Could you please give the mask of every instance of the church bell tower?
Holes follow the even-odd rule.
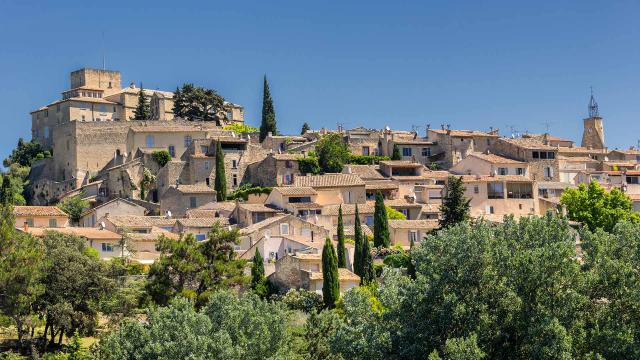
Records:
[[[591,91],[590,101],[588,107],[588,118],[584,118],[584,128],[581,146],[594,149],[605,149],[603,119],[600,117],[599,112],[598,105],[593,95],[593,91]]]

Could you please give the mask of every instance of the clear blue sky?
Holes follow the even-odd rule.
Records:
[[[30,138],[30,111],[55,99],[69,86],[68,72],[83,67],[101,67],[102,32],[107,53],[107,68],[121,70],[124,84],[143,81],[145,87],[172,90],[185,81],[216,89],[229,100],[246,106],[246,121],[255,125],[259,122],[263,73],[269,77],[280,131],[297,133],[305,120],[314,128],[335,127],[337,122],[350,126],[406,128],[416,125],[448,123],[458,129],[499,127],[505,135],[509,126],[532,132],[543,132],[548,121],[554,134],[580,140],[582,118],[586,116],[590,85],[594,89],[605,124],[606,141],[611,148],[635,145],[640,136],[640,2],[634,1],[370,1],[152,1],[106,1],[52,2],[35,6],[32,2],[0,0],[0,52],[1,156],[5,157],[20,136]]]

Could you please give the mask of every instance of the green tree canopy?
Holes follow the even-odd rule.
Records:
[[[260,130],[256,128],[244,123],[235,123],[224,126],[224,130],[229,130],[233,131],[238,134],[249,133],[255,133],[259,131]]]
[[[304,122],[302,127],[301,130],[301,135],[304,135],[307,131],[311,130],[311,129],[308,123],[306,122]]]
[[[76,195],[64,198],[58,205],[59,208],[67,214],[74,223],[78,223],[84,210],[89,207],[89,201],[82,199],[83,194]]]
[[[375,196],[374,224],[374,247],[390,247],[390,236],[389,232],[388,223],[387,213],[382,194],[378,191]]]
[[[157,162],[160,167],[164,167],[172,158],[168,150],[164,149],[165,150],[157,150],[152,152],[152,156],[155,161]]]
[[[325,307],[330,309],[334,307],[340,296],[340,289],[338,269],[337,256],[331,240],[327,237],[322,252],[322,263],[323,285],[322,290]]]
[[[640,215],[633,210],[632,201],[626,194],[615,188],[610,191],[606,191],[598,182],[592,181],[588,187],[581,183],[577,189],[568,189],[563,192],[561,199],[561,204],[566,206],[567,214],[569,219],[583,223],[592,231],[598,228],[602,228],[606,231],[612,231],[616,223],[620,221],[631,221],[636,222],[640,221]]]
[[[174,95],[174,106],[173,110],[174,116],[193,121],[219,121],[224,110],[224,98],[214,90],[200,87],[186,82],[182,87],[177,89]]]
[[[253,288],[261,284],[265,276],[264,260],[261,254],[257,248],[253,258],[251,270],[251,276],[252,280],[251,283]]]
[[[348,161],[350,153],[348,148],[342,139],[342,135],[335,133],[325,135],[316,143],[316,151],[321,171],[327,173],[342,173],[343,165]]]
[[[22,138],[19,138],[16,148],[12,150],[11,154],[3,161],[4,166],[8,167],[14,164],[22,166],[30,166],[34,161],[45,158],[51,157],[51,152],[43,148],[39,143],[32,141],[26,141]]]
[[[263,95],[262,116],[260,128],[260,141],[262,142],[267,136],[270,131],[273,135],[277,135],[277,131],[276,118],[275,111],[272,98],[270,92],[269,85],[265,74],[263,82]]]
[[[449,176],[447,183],[446,190],[445,188],[446,193],[443,199],[441,207],[442,217],[440,220],[440,227],[448,227],[465,221],[469,219],[470,201],[464,194],[465,190],[461,177]]]
[[[151,111],[149,102],[145,95],[145,93],[142,84],[140,84],[140,88],[138,94],[138,100],[136,108],[134,109],[134,113],[131,120],[147,120],[151,119]]]

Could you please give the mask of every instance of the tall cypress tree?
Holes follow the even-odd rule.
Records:
[[[264,262],[263,258],[261,254],[257,248],[252,261],[251,274],[252,279],[251,284],[253,289],[255,289],[257,285],[261,284],[262,281],[265,275]]]
[[[274,135],[278,134],[277,133],[275,112],[273,102],[270,93],[269,85],[265,74],[264,78],[263,89],[263,96],[262,117],[260,129],[260,141],[262,142],[267,136],[270,131]]]
[[[302,127],[301,130],[301,135],[303,135],[308,131],[310,130],[310,127],[308,123],[306,122],[304,122]]]
[[[324,245],[322,255],[323,288],[323,300],[326,308],[334,308],[336,303],[339,299],[340,293],[339,279],[337,261],[337,256],[331,240],[327,238]]]
[[[227,196],[227,185],[225,172],[224,159],[224,154],[221,147],[221,142],[217,140],[216,145],[216,168],[214,188],[216,192],[217,201],[225,201]]]
[[[388,219],[383,197],[380,191],[378,191],[375,196],[374,228],[374,247],[389,247],[390,243],[390,238],[388,226]]]
[[[399,148],[397,144],[394,144],[393,148],[393,152],[392,155],[391,160],[400,160],[402,159]]]
[[[174,98],[173,110],[174,116],[177,117],[183,118],[185,117],[184,113],[183,96],[180,87],[177,87],[174,93],[173,100]]]
[[[442,217],[439,222],[439,224],[442,228],[446,228],[469,219],[470,204],[470,199],[467,199],[463,192],[465,191],[461,177],[449,176],[447,183],[446,192],[441,205],[440,210],[442,213]]]
[[[144,90],[141,82],[140,89],[138,95],[138,103],[134,111],[132,120],[147,120],[151,118],[151,114],[150,105],[144,93]]]
[[[366,241],[363,236],[359,217],[359,213],[357,203],[355,207],[354,232],[354,240],[355,244],[354,255],[353,272],[360,276],[362,275],[362,255],[363,241]]]
[[[340,204],[338,216],[337,233],[338,242],[337,249],[337,259],[339,268],[347,268],[346,253],[345,243],[344,228],[342,214],[342,208]]]
[[[375,271],[373,267],[373,260],[371,254],[370,242],[366,239],[364,239],[362,247],[361,260],[362,258],[362,272],[360,281],[360,285],[367,285],[371,283],[375,280]]]

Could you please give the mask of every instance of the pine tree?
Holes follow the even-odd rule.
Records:
[[[464,192],[465,191],[461,177],[449,176],[447,183],[446,192],[440,210],[442,213],[442,217],[439,223],[442,228],[446,228],[469,219],[469,212],[470,208],[469,204],[470,200],[465,197]]]
[[[259,285],[260,285],[265,275],[264,262],[263,258],[261,254],[257,248],[252,261],[251,274],[252,279],[251,284],[254,289]]]
[[[375,280],[375,271],[373,267],[373,260],[371,254],[370,242],[366,239],[364,239],[362,247],[361,260],[362,268],[362,272],[360,281],[360,285],[367,285],[371,283]]]
[[[337,260],[337,256],[331,240],[327,238],[324,245],[322,255],[323,288],[323,300],[326,308],[334,308],[337,301],[338,301],[340,294]]]
[[[308,131],[310,130],[310,127],[308,123],[306,122],[304,122],[301,130],[301,135],[303,135]]]
[[[337,233],[338,242],[337,251],[337,259],[339,268],[347,268],[346,253],[345,243],[344,228],[342,214],[342,208],[340,204],[338,216]]]
[[[391,160],[401,160],[402,158],[400,152],[400,150],[397,144],[394,144],[393,148],[393,152],[392,155]]]
[[[390,238],[388,226],[388,219],[383,197],[380,191],[378,191],[375,196],[374,228],[374,247],[390,247]]]
[[[359,213],[357,203],[355,207],[354,232],[354,240],[355,244],[353,269],[354,273],[361,276],[362,272],[362,253],[363,241],[366,241],[363,236],[359,217]]]
[[[217,201],[225,201],[227,196],[227,184],[225,172],[224,159],[224,154],[221,147],[221,142],[217,140],[216,145],[216,168],[214,189],[216,190]]]
[[[147,120],[151,118],[151,114],[150,105],[144,93],[144,90],[141,83],[140,89],[138,95],[138,102],[137,106],[134,111],[132,119],[135,120]]]
[[[273,102],[270,93],[269,85],[265,74],[264,79],[263,94],[262,119],[260,129],[260,141],[262,142],[267,136],[270,131],[274,135],[278,134],[277,133],[275,112]]]

